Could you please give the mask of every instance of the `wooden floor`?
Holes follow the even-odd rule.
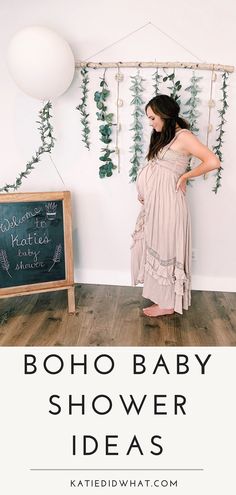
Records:
[[[192,291],[192,307],[182,315],[176,314],[169,316],[154,318],[143,317],[141,311],[142,307],[149,305],[149,301],[142,299],[142,288],[96,285],[76,285],[76,300],[77,314],[68,316],[67,309],[67,291],[52,292],[28,296],[0,299],[0,346],[7,346],[236,346],[236,293],[207,292],[197,291]]]

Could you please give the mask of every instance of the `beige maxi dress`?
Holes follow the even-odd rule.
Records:
[[[177,180],[186,170],[190,156],[170,148],[181,132],[191,132],[185,129],[177,131],[173,140],[161,150],[155,158],[151,159],[148,163],[139,173],[137,180],[137,187],[139,195],[144,199],[144,203],[138,216],[133,236],[133,244],[131,248],[131,263],[132,285],[143,284],[143,296],[157,304],[162,308],[172,308],[181,315],[184,309],[188,309],[191,303],[191,227],[189,210],[185,194],[180,189],[176,192]]]

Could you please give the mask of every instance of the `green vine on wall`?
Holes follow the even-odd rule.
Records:
[[[220,118],[220,123],[216,130],[220,131],[216,140],[217,144],[213,147],[213,152],[218,156],[221,163],[223,162],[223,158],[222,149],[224,141],[223,140],[223,136],[225,132],[224,130],[224,126],[226,122],[225,117],[226,112],[228,107],[227,96],[227,86],[228,88],[227,80],[229,76],[229,72],[224,72],[222,75],[222,87],[220,88],[222,92],[222,99],[220,100],[222,103],[222,108],[218,111]],[[213,188],[213,192],[217,193],[219,188],[221,185],[222,173],[223,167],[220,166],[216,174],[216,178],[215,187]]]
[[[107,107],[105,103],[110,93],[107,83],[105,79],[105,70],[103,77],[100,83],[101,91],[96,91],[94,95],[94,99],[99,112],[96,112],[97,118],[105,123],[99,126],[100,140],[107,145],[105,148],[102,148],[103,155],[98,158],[105,163],[99,167],[99,174],[100,178],[109,177],[113,175],[113,171],[116,167],[111,159],[111,155],[115,150],[109,149],[109,145],[112,141],[111,137],[112,131],[112,127],[113,113],[107,113]]]
[[[88,120],[89,115],[86,108],[87,106],[88,92],[89,92],[88,88],[89,80],[88,71],[89,73],[88,68],[85,67],[81,69],[82,82],[80,87],[82,90],[81,104],[80,104],[76,107],[80,112],[82,117],[81,118],[81,123],[83,127],[82,132],[82,140],[89,151],[90,147],[89,136],[90,132],[89,123],[89,118]]]
[[[152,78],[154,82],[153,87],[154,87],[154,91],[155,97],[159,92],[159,86],[161,82],[162,76],[159,74],[158,67],[152,77]]]
[[[180,95],[178,94],[182,87],[180,80],[176,80],[175,70],[172,73],[168,75],[168,74],[164,77],[163,78],[163,82],[170,81],[172,85],[173,86],[168,86],[168,88],[170,91],[170,96],[181,106]]]
[[[198,83],[203,78],[195,76],[195,72],[194,70],[192,76],[190,80],[190,85],[184,90],[190,93],[190,98],[186,101],[185,106],[188,107],[183,113],[186,117],[189,123],[191,132],[198,134],[199,128],[197,126],[197,120],[200,115],[200,113],[197,108],[201,101],[198,96],[201,91],[201,88]],[[187,167],[187,171],[191,170],[191,157]]]
[[[131,114],[134,118],[131,129],[129,130],[134,131],[133,140],[134,144],[129,148],[133,155],[130,161],[133,164],[129,172],[129,176],[131,177],[131,182],[136,181],[137,177],[138,170],[140,166],[140,161],[142,157],[143,152],[142,147],[142,132],[143,128],[142,119],[144,112],[142,105],[144,104],[144,100],[142,98],[142,94],[144,90],[142,84],[144,80],[141,76],[139,70],[136,76],[130,76],[133,83],[130,88],[133,98],[130,104],[134,106],[134,112]]]
[[[50,122],[51,115],[50,114],[50,110],[52,106],[51,102],[47,102],[39,113],[39,121],[35,121],[41,125],[39,127],[41,139],[41,145],[32,157],[30,161],[27,162],[25,170],[18,175],[14,184],[7,184],[0,188],[0,193],[3,192],[9,193],[11,190],[16,191],[22,184],[22,180],[28,177],[32,170],[36,167],[33,166],[38,163],[44,153],[51,153],[52,148],[54,147],[54,143],[55,139],[52,134],[53,128]]]
[[[184,90],[190,93],[190,98],[186,101],[185,106],[189,108],[182,113],[187,116],[186,117],[190,125],[190,130],[195,133],[199,133],[199,129],[197,126],[197,120],[200,115],[200,113],[197,109],[197,108],[201,101],[198,95],[201,91],[201,88],[198,83],[203,78],[201,77],[197,77],[194,71],[190,81],[191,84]]]

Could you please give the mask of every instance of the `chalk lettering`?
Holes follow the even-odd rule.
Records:
[[[7,232],[11,229],[17,227],[22,224],[24,223],[31,218],[34,217],[40,213],[42,209],[40,208],[34,208],[33,211],[27,211],[22,217],[18,218],[14,215],[10,219],[6,218],[0,223],[0,232]]]
[[[17,256],[22,257],[33,257],[33,261],[37,262],[38,261],[38,257],[40,253],[40,251],[35,251],[28,248],[28,250],[24,251],[23,251],[20,249],[18,249]]]
[[[29,246],[36,245],[48,244],[52,240],[45,234],[41,237],[36,233],[31,234],[30,232],[26,238],[19,239],[19,234],[15,235],[11,234],[11,247]]]
[[[44,220],[39,220],[37,217],[35,220],[35,227],[38,228],[46,228],[47,226],[47,222]]]
[[[21,260],[21,262],[16,264],[15,270],[19,271],[20,270],[34,269],[43,268],[45,266],[44,262],[39,262],[39,261],[32,263],[28,263],[24,264]]]

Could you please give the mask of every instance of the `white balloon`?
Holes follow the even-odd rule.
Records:
[[[58,96],[65,92],[70,85],[73,79],[75,68],[75,59],[69,44],[63,38],[53,31],[47,28],[38,26],[34,26],[23,29],[15,34],[10,43],[8,50],[8,66],[13,78],[18,86],[26,93],[31,96],[43,100],[49,100]]]

